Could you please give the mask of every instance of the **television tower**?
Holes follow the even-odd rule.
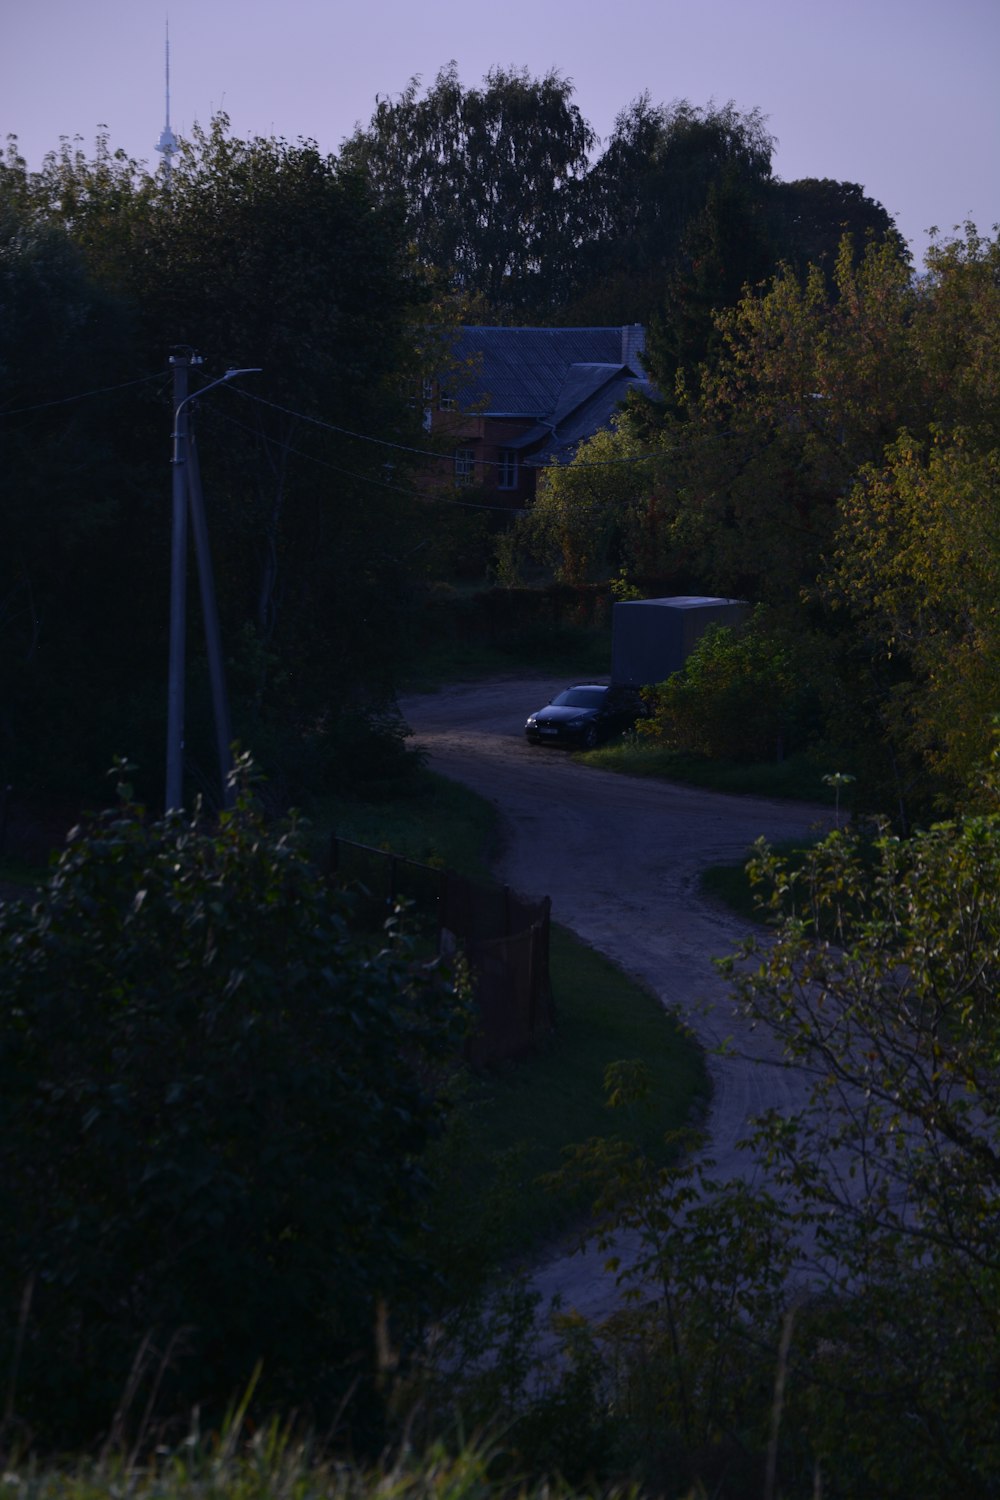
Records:
[[[178,141],[170,126],[170,60],[169,37],[169,20],[166,24],[165,52],[166,74],[166,119],[164,128],[155,149],[163,155],[165,182],[169,188],[172,168],[172,159],[178,148]]]

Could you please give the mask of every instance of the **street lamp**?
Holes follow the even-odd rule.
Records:
[[[259,372],[259,368],[232,368],[196,392],[187,393],[187,378],[192,359],[188,354],[170,357],[174,372],[174,391],[171,570],[165,812],[182,806],[183,756],[185,704],[184,700],[187,522],[187,510],[190,505],[201,592],[224,805],[229,801],[228,777],[231,741],[218,616],[196,453],[190,436],[185,408],[196,398],[239,375]]]

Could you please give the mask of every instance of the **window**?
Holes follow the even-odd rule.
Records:
[[[460,447],[455,450],[454,457],[454,468],[455,480],[457,484],[469,485],[473,483],[474,475],[474,453],[472,449],[467,447]]]
[[[456,406],[455,398],[453,394],[442,389],[439,392],[439,398],[438,402],[439,410],[454,410]]]
[[[518,481],[518,456],[516,450],[508,449],[500,449],[497,471],[497,488],[505,490],[516,489]]]
[[[434,389],[434,381],[430,378],[424,378],[422,381],[422,402],[425,407],[433,405]]]

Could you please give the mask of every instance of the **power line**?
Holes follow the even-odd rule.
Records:
[[[0,412],[0,418],[22,414],[66,404],[96,396],[110,393],[158,380],[166,380],[167,372],[160,372],[119,384],[90,390],[74,395]]]
[[[400,494],[409,499],[417,498],[415,491],[375,477],[342,468],[290,444],[284,444],[288,451],[314,464],[346,477]],[[437,503],[458,505],[463,507],[496,511],[511,515],[519,513],[519,508],[506,505],[493,505],[482,502],[465,501],[447,495],[434,495],[427,498]],[[228,423],[253,436],[259,436],[258,432],[244,423],[213,408],[210,414],[212,419]]]
[[[297,420],[354,440],[429,461],[452,464],[453,453],[443,453],[361,433],[293,409],[237,387],[231,387],[243,398],[278,411]],[[29,413],[116,392],[166,378],[166,372],[158,372],[131,381],[81,392],[74,395],[0,412],[0,418]],[[572,460],[574,469],[600,469],[634,465],[664,457],[660,450],[608,460]],[[399,487],[339,468],[298,449],[290,448],[292,452],[347,476],[381,484],[383,488],[395,489],[400,493],[410,493]],[[447,502],[473,508],[508,511],[512,507],[467,501],[451,500]],[[472,462],[477,467],[498,469],[506,466],[503,461],[476,457]],[[569,466],[556,461],[532,466],[537,473]]]
[[[340,475],[378,486],[412,498],[413,491],[369,475],[360,474],[319,458],[289,443],[281,444],[287,451]],[[211,419],[228,423],[253,436],[260,437],[260,432],[235,418],[227,415],[213,408],[210,414]]]
[[[428,460],[451,463],[453,459],[452,453],[438,453],[428,449],[398,443],[355,431],[300,412],[243,389],[234,388],[238,394],[248,400],[274,409],[299,420],[356,440],[416,456]],[[617,467],[650,461],[664,456],[662,449],[647,453],[606,460],[572,460],[575,469]],[[505,467],[502,461],[477,458],[472,462],[485,468],[498,468]],[[549,462],[533,466],[539,471],[568,466],[557,462]]]
[[[448,455],[436,455],[425,449],[393,442],[388,440],[357,432],[297,411],[240,388],[237,393],[247,399],[276,410],[299,420],[356,440],[422,457],[448,457]]]

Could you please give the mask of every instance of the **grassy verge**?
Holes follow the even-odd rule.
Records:
[[[781,762],[746,763],[720,760],[668,750],[652,745],[628,741],[585,753],[584,758],[588,764],[627,775],[658,778],[727,793],[787,798],[834,805],[834,791],[823,783],[823,770],[805,755],[791,757]]]
[[[442,683],[521,673],[564,675],[570,680],[596,675],[606,678],[610,672],[611,642],[609,629],[554,626],[548,628],[535,627],[492,639],[458,635],[427,648],[408,675],[406,691],[431,691]]]
[[[752,886],[744,862],[737,864],[710,866],[703,871],[700,880],[702,890],[712,898],[721,902],[742,919],[765,924],[769,915],[758,903],[764,892],[761,886]],[[785,860],[791,870],[799,868],[803,862],[806,845],[799,840],[771,844],[772,851]],[[750,858],[751,851],[748,849],[746,858]]]
[[[565,1148],[595,1137],[624,1136],[662,1162],[668,1158],[667,1134],[684,1126],[703,1109],[709,1090],[701,1051],[652,995],[564,929],[553,927],[551,968],[557,1015],[557,1029],[550,1046],[525,1062],[470,1079],[453,1135],[441,1153],[448,1189],[438,1208],[443,1230],[454,1243],[474,1243],[485,1228],[493,1257],[528,1251],[570,1228],[590,1207],[582,1198],[541,1185],[539,1178],[559,1168]],[[638,1113],[611,1111],[605,1104],[605,1072],[610,1063],[640,1059],[649,1071],[652,1092],[645,1108]]]
[[[377,848],[387,848],[400,855],[429,864],[444,864],[474,879],[490,880],[490,858],[496,839],[496,813],[490,803],[452,781],[429,771],[420,771],[406,788],[406,793],[388,801],[374,802],[335,797],[316,798],[309,811],[308,839],[315,857],[321,857],[330,834]]]
[[[552,933],[551,973],[558,1020],[556,1035],[548,1048],[524,1063],[467,1079],[452,1134],[442,1146],[438,1169],[445,1187],[436,1211],[443,1237],[470,1248],[487,1235],[493,1256],[529,1250],[567,1228],[587,1206],[569,1197],[558,1198],[539,1185],[538,1177],[559,1167],[563,1148],[595,1136],[626,1133],[656,1154],[665,1154],[664,1135],[688,1121],[707,1096],[707,1077],[699,1050],[648,992],[557,924]],[[495,813],[489,802],[432,773],[422,773],[414,796],[385,805],[326,801],[313,811],[314,838],[321,844],[331,827],[345,837],[424,860],[435,858],[474,878],[486,878],[489,852],[495,838]],[[627,1120],[604,1105],[604,1071],[611,1062],[642,1058],[651,1072],[652,1092],[648,1110]]]

